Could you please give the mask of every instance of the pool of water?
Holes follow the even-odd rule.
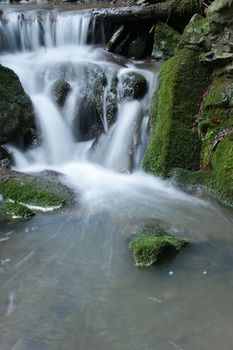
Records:
[[[105,350],[132,350],[213,349],[232,350],[233,344],[232,323],[233,289],[233,237],[232,233],[233,215],[232,210],[215,204],[203,209],[203,215],[199,214],[190,221],[186,227],[178,227],[183,236],[192,242],[173,260],[163,265],[145,269],[136,267],[128,250],[128,239],[142,221],[136,210],[123,208],[121,213],[106,211],[91,214],[84,208],[74,207],[59,213],[37,216],[30,221],[18,224],[1,222],[0,258],[1,262],[0,309],[0,350],[7,350],[64,350]],[[151,219],[156,219],[156,213],[150,212]]]

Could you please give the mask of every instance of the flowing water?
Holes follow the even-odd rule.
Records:
[[[26,223],[2,222],[0,241],[0,350],[31,350],[121,350],[218,349],[229,350],[233,348],[232,321],[231,308],[233,304],[232,290],[233,278],[232,266],[233,262],[233,211],[199,195],[190,196],[175,189],[170,183],[143,173],[140,167],[147,142],[148,110],[151,96],[155,87],[158,69],[150,69],[107,53],[102,47],[91,44],[96,28],[87,12],[60,12],[45,10],[18,12],[12,10],[4,13],[0,22],[0,63],[14,70],[18,75],[26,92],[30,95],[35,109],[37,125],[43,137],[38,146],[23,152],[9,145],[15,157],[16,169],[25,172],[39,172],[45,170],[54,170],[62,174],[61,179],[77,193],[77,203],[73,207],[56,213],[39,215]],[[164,265],[147,269],[136,269],[128,250],[128,240],[142,222],[156,222],[190,240],[191,244],[173,260]],[[83,140],[80,132],[74,133],[74,121],[82,111],[77,109],[84,96],[88,94],[98,77],[103,75],[106,79],[101,106],[103,133],[96,139]],[[124,75],[133,72],[141,73],[147,81],[148,92],[143,99],[130,101],[122,98],[123,80]],[[52,94],[52,86],[58,79],[64,79],[70,84],[71,89],[63,107],[58,106]],[[108,101],[113,80],[116,76],[119,83],[117,93],[117,115],[115,123],[110,124],[108,118]],[[104,46],[104,32],[101,36]]]

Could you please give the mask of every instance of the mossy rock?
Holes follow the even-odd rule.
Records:
[[[231,27],[233,23],[233,1],[231,0],[216,0],[209,6],[207,14],[207,18],[211,29],[211,32],[215,34],[216,33],[221,32],[225,26],[227,26]]]
[[[182,168],[190,170],[197,170],[200,165],[201,142],[195,125],[196,117],[203,94],[209,82],[210,72],[199,60],[199,54],[195,51],[186,48],[178,51],[176,55],[168,60],[163,64],[159,78],[159,83],[156,91],[153,97],[150,113],[150,142],[144,158],[143,164],[144,170],[155,175],[166,177],[172,168]]]
[[[23,205],[16,202],[13,202],[8,200],[4,200],[0,206],[0,212],[5,216],[14,219],[29,219],[35,215],[35,212]]]
[[[150,266],[154,264],[165,260],[174,254],[178,253],[181,249],[184,246],[188,243],[186,240],[170,235],[166,234],[158,236],[154,236],[150,234],[143,234],[130,242],[129,247],[131,251],[136,264],[136,265],[141,266]]]
[[[185,45],[198,46],[204,47],[208,45],[209,39],[208,40],[209,27],[207,19],[198,14],[195,14],[191,19],[187,26],[186,27],[181,37],[180,46],[181,48]]]
[[[58,105],[62,107],[64,104],[68,95],[71,90],[71,88],[70,84],[63,79],[58,79],[60,80],[55,81],[52,86],[52,92]]]
[[[154,58],[158,60],[163,60],[167,59],[175,54],[181,37],[179,33],[165,23],[161,22],[157,22],[156,25],[154,33],[154,44],[151,57]]]
[[[4,198],[21,204],[30,208],[34,208],[40,210],[50,210],[57,209],[65,205],[72,203],[74,197],[70,189],[60,183],[54,179],[45,179],[38,177],[5,170],[0,170],[0,193]]]
[[[24,143],[24,137],[35,125],[33,114],[33,108],[30,99],[24,91],[20,82],[16,74],[11,70],[7,68],[0,65],[0,97],[1,95],[0,104],[0,144],[9,142],[18,143]]]

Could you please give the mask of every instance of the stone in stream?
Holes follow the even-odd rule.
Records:
[[[123,100],[128,101],[135,99],[141,99],[144,97],[148,90],[148,85],[146,80],[143,75],[140,74],[135,72],[131,72],[125,74],[121,76],[122,90],[120,93]]]
[[[137,237],[130,242],[129,247],[132,253],[134,259],[137,266],[150,266],[156,263],[164,261],[173,255],[179,252],[188,242],[184,239],[175,236],[165,232],[157,227],[156,226],[146,225],[138,232]]]

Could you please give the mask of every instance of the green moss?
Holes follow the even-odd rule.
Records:
[[[35,215],[35,213],[31,210],[25,206],[16,202],[6,201],[4,201],[0,206],[0,212],[2,212],[5,216],[10,217],[16,219],[28,219]]]
[[[173,57],[164,63],[160,75],[158,88],[153,97],[150,115],[151,126],[150,135],[150,143],[144,158],[143,166],[146,171],[156,175],[167,176],[170,170],[175,167],[178,167],[190,170],[198,169],[200,164],[200,149],[201,145],[197,130],[194,126],[201,99],[209,80],[209,71],[203,64],[199,62],[199,55],[195,50],[182,49]]]
[[[69,203],[73,200],[72,194],[63,185],[59,185],[51,182],[47,183],[43,183],[43,181],[36,178],[30,177],[10,178],[0,177],[0,192],[3,196],[3,197],[23,204],[29,206],[36,206],[45,208],[56,207],[60,207],[65,205]]]
[[[143,235],[131,241],[129,247],[133,255],[136,265],[141,266],[149,266],[153,264],[157,263],[167,258],[172,254],[179,252],[183,246],[187,244],[187,241],[176,237],[171,235],[151,236],[153,235]]]
[[[173,56],[176,52],[177,47],[180,40],[180,34],[175,30],[166,24],[162,22],[157,22],[156,25],[154,35],[154,45],[151,57],[158,59],[163,59],[163,60]]]

